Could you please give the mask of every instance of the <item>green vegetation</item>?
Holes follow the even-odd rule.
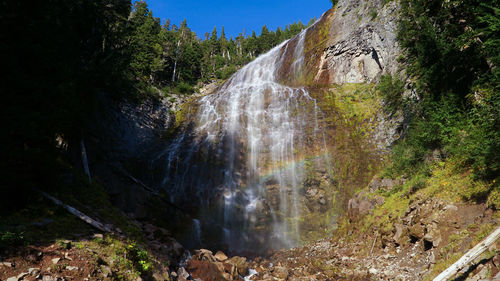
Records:
[[[443,1],[403,0],[398,36],[405,53],[398,61],[407,65],[408,80],[415,91],[409,100],[403,97],[405,83],[395,76],[383,76],[375,88],[384,100],[386,113],[393,114],[403,109],[409,115],[408,126],[401,139],[392,149],[388,165],[380,176],[404,180],[389,191],[381,190],[366,196],[383,196],[384,203],[374,208],[372,212],[356,221],[345,218],[339,219],[337,235],[344,237],[351,232],[356,232],[349,239],[357,241],[372,236],[374,230],[383,235],[393,235],[396,225],[405,214],[411,202],[424,202],[431,199],[446,202],[485,203],[495,211],[500,205],[499,168],[500,158],[499,111],[500,106],[498,60],[500,36],[498,31],[500,27],[498,1]],[[464,251],[472,247],[489,234],[495,225],[491,223],[481,225],[471,224],[460,232],[450,235],[447,244],[440,248],[437,263],[424,280],[430,280],[462,256]],[[485,253],[485,257],[490,257],[492,253]],[[409,243],[403,240],[398,242]]]
[[[22,245],[24,244],[24,232],[20,232],[0,231],[0,249],[13,246]]]
[[[466,173],[469,183],[458,192],[464,201],[485,201],[489,195],[497,197],[498,189],[500,139],[499,120],[500,96],[499,63],[500,35],[498,31],[500,27],[498,1],[443,1],[403,0],[398,37],[406,53],[405,59],[408,66],[407,70],[419,100],[414,106],[413,113],[406,136],[392,150],[392,164],[386,171],[386,175],[394,177],[422,174],[428,178],[432,177],[430,163],[440,159],[455,169],[453,173]],[[377,87],[384,96],[389,112],[402,107],[405,102],[401,97],[403,82],[386,75]]]
[[[384,110],[388,113],[394,113],[398,110],[402,109],[404,102],[403,94],[404,90],[404,82],[396,77],[393,78],[391,74],[389,74],[382,76],[380,82],[377,84],[376,88],[380,93],[382,97],[385,102],[384,106]]]
[[[131,258],[134,262],[137,269],[137,270],[143,274],[147,273],[151,271],[153,266],[152,259],[152,258],[147,251],[140,247],[139,247],[135,242],[130,244],[127,246],[128,254],[133,258]]]

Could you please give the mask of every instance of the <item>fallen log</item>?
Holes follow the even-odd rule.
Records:
[[[94,227],[104,232],[112,232],[112,229],[100,222],[91,218],[75,208],[64,203],[52,196],[40,190],[36,189],[33,189],[38,192],[48,199],[55,203],[57,205],[61,206],[67,210],[69,212]]]
[[[433,281],[444,281],[448,280],[473,261],[483,253],[487,249],[500,238],[500,227],[496,228],[489,236],[474,247],[470,250],[456,262],[436,277]]]

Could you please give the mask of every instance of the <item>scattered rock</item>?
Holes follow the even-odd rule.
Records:
[[[189,274],[184,267],[180,267],[177,272],[178,280],[187,280],[189,278]]]
[[[70,261],[74,260],[73,259],[69,257],[69,253],[67,251],[64,256],[65,259]]]
[[[56,281],[57,279],[52,276],[48,275],[44,275],[42,279],[42,281]]]
[[[395,233],[393,237],[393,240],[397,242],[400,240],[404,233],[404,229],[403,225],[399,224],[395,224]]]
[[[485,266],[481,265],[479,267],[478,265],[479,272],[471,278],[466,279],[472,281],[486,280],[489,272],[491,270],[489,266]]]
[[[369,271],[370,274],[374,275],[378,274],[378,270],[374,268],[370,268]]]
[[[415,225],[409,227],[409,232],[410,236],[412,236],[418,240],[422,239],[424,236],[424,232],[425,230],[423,225],[419,224],[415,224]]]
[[[79,270],[79,268],[74,266],[67,266],[66,269],[71,271],[78,270]]]
[[[223,262],[229,258],[223,253],[224,252],[219,251],[215,254],[214,258],[215,256],[215,259],[219,260],[217,261]]]
[[[28,271],[29,275],[34,276],[39,274],[40,272],[40,268],[29,268]]]
[[[93,237],[95,239],[104,239],[104,235],[102,234],[94,234]]]
[[[448,204],[450,205],[445,206],[443,210],[446,211],[450,210],[451,211],[458,211],[458,207],[452,204]]]
[[[286,279],[288,276],[289,272],[287,268],[280,266],[275,266],[273,272],[273,276],[282,279]]]
[[[191,274],[193,278],[199,278],[203,280],[224,280],[224,267],[222,263],[218,262],[211,262],[207,260],[201,260],[193,259],[188,262],[187,268]]]
[[[60,258],[54,258],[51,260],[53,264],[57,264],[60,260]]]
[[[70,250],[72,246],[72,242],[69,240],[66,240],[62,241],[63,246],[65,249]]]
[[[101,265],[100,268],[103,276],[106,277],[110,277],[112,276],[112,272],[110,267],[105,265]]]
[[[498,254],[494,256],[492,260],[493,264],[498,268],[500,268],[500,254]]]
[[[16,277],[9,277],[11,278],[7,278],[6,281],[18,281],[18,278]]]
[[[19,274],[18,273],[17,280],[20,280],[29,275],[29,272],[23,272]]]
[[[196,256],[198,260],[206,260],[210,262],[214,262],[216,261],[214,256],[213,255],[212,251],[205,249],[195,250],[195,256]]]
[[[235,266],[239,274],[243,276],[246,276],[248,271],[248,264],[246,260],[246,258],[237,256],[235,256],[226,261],[228,262],[227,263],[232,265]]]
[[[0,266],[11,267],[15,267],[15,264],[10,262],[2,262],[1,261]]]

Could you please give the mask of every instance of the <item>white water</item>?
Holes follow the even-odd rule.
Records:
[[[202,242],[201,239],[201,224],[199,220],[197,219],[193,219],[193,231],[192,231],[194,235],[194,241],[199,244],[200,246]]]
[[[258,274],[258,272],[257,271],[253,269],[249,269],[249,273],[248,275],[244,277],[244,281],[251,281],[251,277],[253,277],[253,276]]]
[[[199,219],[193,219],[193,230],[196,238],[201,244],[201,231],[208,231],[231,250],[254,250],[255,245],[268,248],[293,247],[299,243],[301,234],[298,219],[300,215],[299,189],[303,179],[304,168],[300,160],[300,151],[308,150],[307,135],[308,122],[313,122],[314,136],[318,133],[316,102],[305,88],[285,86],[278,81],[278,74],[287,53],[293,56],[290,76],[303,71],[304,59],[304,47],[307,29],[294,38],[294,50],[289,50],[289,41],[284,42],[258,58],[233,75],[216,93],[201,98],[194,124],[176,138],[162,155],[166,155],[167,169],[163,182],[171,196],[172,202],[183,201],[190,194],[196,194],[199,202],[188,202],[198,206]],[[313,106],[314,116],[308,116],[304,109],[308,104]]]

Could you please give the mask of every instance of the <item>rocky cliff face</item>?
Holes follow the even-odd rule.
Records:
[[[164,170],[150,176],[173,202],[190,210],[193,225],[182,231],[183,235],[196,240],[198,244],[211,245],[214,240],[221,240],[217,247],[228,247],[237,252],[250,245],[253,251],[257,242],[263,249],[285,245],[289,247],[325,236],[330,232],[338,215],[345,211],[348,199],[356,189],[367,184],[379,170],[384,151],[397,137],[396,130],[399,120],[390,120],[382,111],[383,104],[373,84],[383,74],[397,71],[395,59],[399,51],[395,42],[395,32],[397,5],[392,2],[341,1],[336,8],[326,12],[316,24],[247,65],[233,76],[216,92],[186,104],[176,117],[176,129],[172,131],[171,138],[153,162]],[[381,16],[375,16],[372,11],[378,11]]]
[[[326,81],[337,84],[352,83],[373,82],[383,73],[393,73],[397,71],[399,66],[396,60],[401,53],[396,40],[397,18],[399,6],[397,1],[391,1],[384,4],[384,1],[340,0],[330,18],[328,39],[315,77],[316,82]]]
[[[222,141],[210,143],[210,137],[194,146],[193,142],[204,140],[203,131],[196,128],[204,120],[198,118],[196,112],[205,99],[194,98],[179,109],[168,101],[148,100],[138,104],[124,102],[118,105],[106,101],[105,116],[97,116],[92,122],[96,128],[88,140],[91,172],[104,183],[116,204],[125,211],[139,217],[147,217],[151,210],[165,209],[166,218],[187,208],[192,218],[175,215],[174,225],[182,225],[179,234],[191,240],[209,240],[215,237],[199,237],[200,212],[205,216],[214,215],[217,202],[227,200],[227,174],[219,172],[231,170],[236,178],[240,178],[246,192],[238,192],[237,208],[256,203],[259,232],[269,231],[271,213],[284,223],[293,223],[301,241],[310,241],[327,235],[334,225],[336,217],[345,211],[348,200],[356,188],[366,185],[380,168],[382,154],[397,137],[398,120],[389,118],[382,111],[383,104],[372,84],[384,73],[394,73],[398,69],[396,58],[399,52],[395,38],[397,3],[350,1],[339,1],[336,8],[326,12],[318,23],[274,51],[276,59],[269,60],[276,64],[276,78],[283,86],[273,86],[260,92],[263,110],[274,100],[270,92],[285,89],[295,107],[281,105],[277,97],[274,104],[291,108],[288,118],[302,122],[295,129],[286,131],[293,148],[287,151],[287,158],[279,161],[266,155],[267,149],[258,149],[253,158],[260,163],[261,177],[255,176],[254,184],[266,190],[267,196],[250,200],[245,197],[249,189],[248,170],[253,162],[245,160],[250,150],[245,149],[253,138],[238,140],[247,130],[233,136],[239,156],[231,160],[228,153],[220,152],[229,149],[228,131],[216,131],[212,137],[220,137]],[[256,110],[255,118],[264,118],[254,125],[262,132],[271,131],[272,122]],[[294,180],[287,184],[272,173],[292,174]],[[280,208],[286,202],[295,202],[296,206],[287,213]],[[201,195],[207,202],[206,212],[197,204]],[[205,191],[199,188],[198,182],[215,184]],[[239,171],[229,169],[229,160],[238,162]],[[182,192],[168,189],[178,181]],[[221,106],[215,94],[205,100],[215,100],[214,105]],[[186,170],[201,171],[198,176],[185,174]],[[255,100],[241,103],[255,107]],[[294,93],[305,93],[304,98],[296,98]],[[239,117],[243,126],[246,122],[244,114]],[[212,223],[220,232],[228,230]],[[227,110],[222,110],[218,114],[223,117]],[[213,151],[205,147],[217,147]],[[295,172],[288,172],[291,166]]]
[[[164,141],[162,138],[166,130],[171,127],[175,117],[171,109],[175,105],[168,101],[155,98],[148,98],[142,101],[125,101],[117,102],[103,93],[100,100],[100,111],[87,120],[87,129],[84,134],[91,176],[105,187],[115,205],[121,208],[124,212],[140,217],[147,217],[148,201],[155,196],[146,189],[150,182],[147,176],[152,169],[148,164],[150,160],[156,153]]]

